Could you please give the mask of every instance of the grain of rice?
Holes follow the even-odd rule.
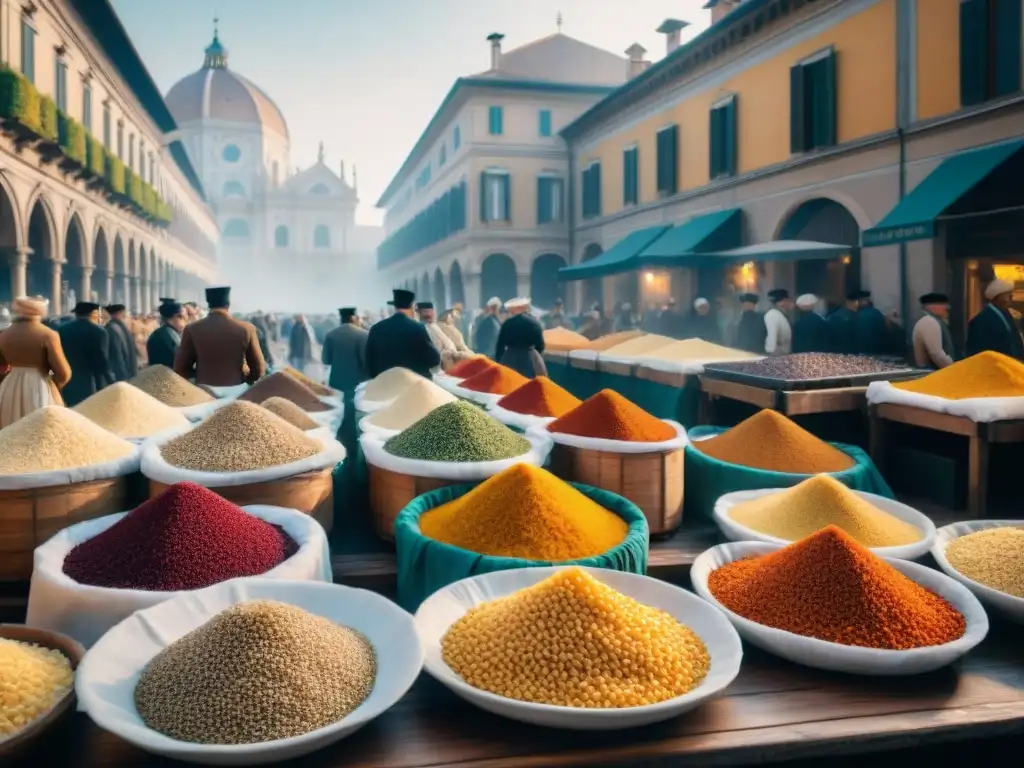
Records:
[[[128,456],[136,451],[136,446],[109,432],[79,413],[61,406],[47,406],[32,413],[0,431],[0,475],[15,475],[78,468],[111,462]]]
[[[286,398],[274,396],[267,399],[260,403],[262,407],[280,417],[292,425],[304,431],[316,428],[321,426],[309,416],[307,412]]]
[[[408,387],[392,404],[370,416],[368,422],[380,428],[394,430],[403,430],[411,426],[436,408],[456,400],[454,396],[432,382],[422,378]]]
[[[154,365],[146,368],[128,382],[165,404],[169,406],[178,408],[198,405],[211,402],[215,399],[212,394],[201,389],[177,374],[168,367],[161,365]]]
[[[186,426],[190,421],[177,410],[166,405],[138,388],[125,382],[118,382],[99,391],[79,404],[73,409],[113,434],[126,438],[148,437],[164,430]]]

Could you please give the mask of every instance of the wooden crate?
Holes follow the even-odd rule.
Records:
[[[380,468],[368,463],[370,506],[374,530],[378,536],[387,541],[394,541],[394,522],[401,511],[416,497],[433,490],[452,485],[460,484],[467,481],[430,478],[407,475]]]

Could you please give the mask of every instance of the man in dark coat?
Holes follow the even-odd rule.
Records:
[[[395,288],[393,303],[395,314],[377,323],[370,329],[366,345],[367,374],[372,378],[391,368],[403,367],[426,378],[431,378],[431,370],[439,366],[441,362],[440,354],[432,342],[426,328],[413,318],[414,292]]]
[[[99,325],[99,305],[91,302],[79,302],[74,309],[74,319],[61,325],[58,332],[64,352],[72,371],[71,379],[61,392],[66,406],[73,407],[101,389],[114,382],[109,355],[109,337],[106,330]]]
[[[194,378],[197,384],[218,387],[231,387],[246,383],[253,384],[265,375],[266,364],[261,352],[255,326],[232,317],[230,313],[230,286],[206,288],[205,294],[210,311],[207,317],[185,326],[174,364],[174,371],[187,380]]]
[[[1006,280],[996,279],[987,286],[984,294],[988,304],[969,322],[966,343],[966,355],[971,356],[983,351],[994,351],[1024,361],[1024,341],[1017,323],[1009,311],[1010,302],[1014,288],[1013,284]]]
[[[327,334],[322,349],[322,364],[330,367],[329,386],[344,393],[348,402],[357,385],[369,378],[366,366],[366,350],[369,333],[361,327],[357,310],[353,307],[346,307],[339,310],[341,325]]]
[[[186,324],[186,317],[184,307],[172,299],[163,302],[158,310],[161,317],[161,325],[151,333],[146,343],[148,366],[162,365],[173,369],[177,352],[181,342],[181,334]]]
[[[113,304],[106,307],[109,317],[108,323],[105,328],[109,338],[109,352],[111,368],[116,381],[125,381],[135,376],[138,371],[137,352],[133,336],[124,321],[126,314],[126,307],[122,304]]]
[[[856,354],[857,347],[856,313],[859,308],[860,296],[861,291],[853,291],[847,294],[845,305],[833,313],[827,320],[828,330],[828,351],[843,354]]]
[[[501,322],[498,317],[498,312],[503,304],[498,297],[492,297],[487,303],[483,314],[478,318],[474,333],[473,349],[478,353],[495,359],[496,345],[501,326]]]
[[[685,324],[685,337],[690,338],[697,338],[710,343],[718,343],[720,338],[720,331],[717,323],[711,312],[710,302],[705,297],[698,297],[693,304],[693,309]]]
[[[803,294],[796,299],[797,317],[793,326],[792,353],[821,352],[827,352],[829,348],[828,343],[828,322],[819,314],[815,310],[819,300],[814,294]]]
[[[508,301],[505,305],[511,316],[502,325],[497,339],[495,359],[528,378],[547,375],[546,367],[542,355],[545,348],[542,326],[529,312],[530,306],[530,298],[517,298]]]
[[[891,348],[889,327],[883,314],[872,304],[870,291],[861,291],[857,293],[859,306],[855,318],[856,349],[858,354],[879,356],[887,354]]]
[[[663,305],[660,317],[660,322],[658,331],[661,335],[676,339],[684,339],[685,327],[684,317],[677,311],[675,298],[671,298]]]
[[[756,354],[764,354],[767,331],[763,316],[755,309],[760,297],[753,293],[743,293],[738,296],[741,303],[742,313],[737,328],[737,347],[742,350]]]

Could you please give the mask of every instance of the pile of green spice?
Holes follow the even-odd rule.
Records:
[[[448,462],[478,462],[503,460],[523,455],[531,450],[531,442],[494,419],[478,408],[461,401],[457,401],[438,407],[404,431],[388,440],[384,446],[386,452],[398,457],[417,460]]]
[[[297,736],[333,724],[356,709],[371,694],[378,666],[374,647],[361,633],[287,604],[269,600],[255,600],[232,606],[162,650],[144,669],[133,694],[138,713],[148,727],[174,739],[205,744],[252,744]]]

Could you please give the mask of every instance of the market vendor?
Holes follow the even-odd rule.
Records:
[[[912,332],[912,337],[915,365],[921,368],[938,369],[945,368],[953,363],[954,349],[952,335],[948,326],[949,304],[949,297],[945,294],[934,292],[920,296],[920,303],[925,314],[915,325]]]
[[[742,350],[756,354],[762,354],[765,348],[765,344],[767,331],[763,317],[756,309],[760,297],[754,293],[743,293],[738,296],[742,309],[742,313],[737,328],[737,347]]]
[[[369,332],[366,349],[367,372],[371,379],[390,368],[403,367],[426,378],[431,378],[431,370],[440,366],[441,356],[431,339],[426,327],[413,318],[414,292],[402,289],[393,289],[392,305],[396,311],[393,315],[373,325]]]
[[[206,299],[211,311],[207,317],[185,326],[175,360],[174,371],[186,379],[194,378],[196,383],[219,387],[236,386],[243,383],[254,383],[265,375],[266,364],[261,351],[257,332],[252,324],[233,318],[230,313],[230,287],[212,287],[206,289]]]
[[[793,328],[792,352],[796,353],[817,352],[828,352],[828,328],[827,323],[823,317],[815,311],[819,300],[816,295],[808,293],[800,296],[796,299],[797,315]]]
[[[1024,359],[1024,345],[1019,326],[1009,310],[1014,286],[1011,282],[996,278],[986,287],[984,295],[988,303],[969,323],[966,346],[966,355],[971,356],[983,351],[995,351],[1019,359]]]
[[[766,332],[766,339],[763,351],[767,354],[778,356],[790,354],[792,342],[792,327],[786,313],[793,304],[786,289],[774,289],[768,293],[772,306],[766,313],[764,317]]]
[[[510,300],[504,304],[510,315],[509,319],[503,323],[498,335],[495,358],[499,362],[515,370],[522,375],[529,378],[548,375],[542,355],[545,348],[542,325],[529,313],[531,302],[529,298],[519,297]]]

